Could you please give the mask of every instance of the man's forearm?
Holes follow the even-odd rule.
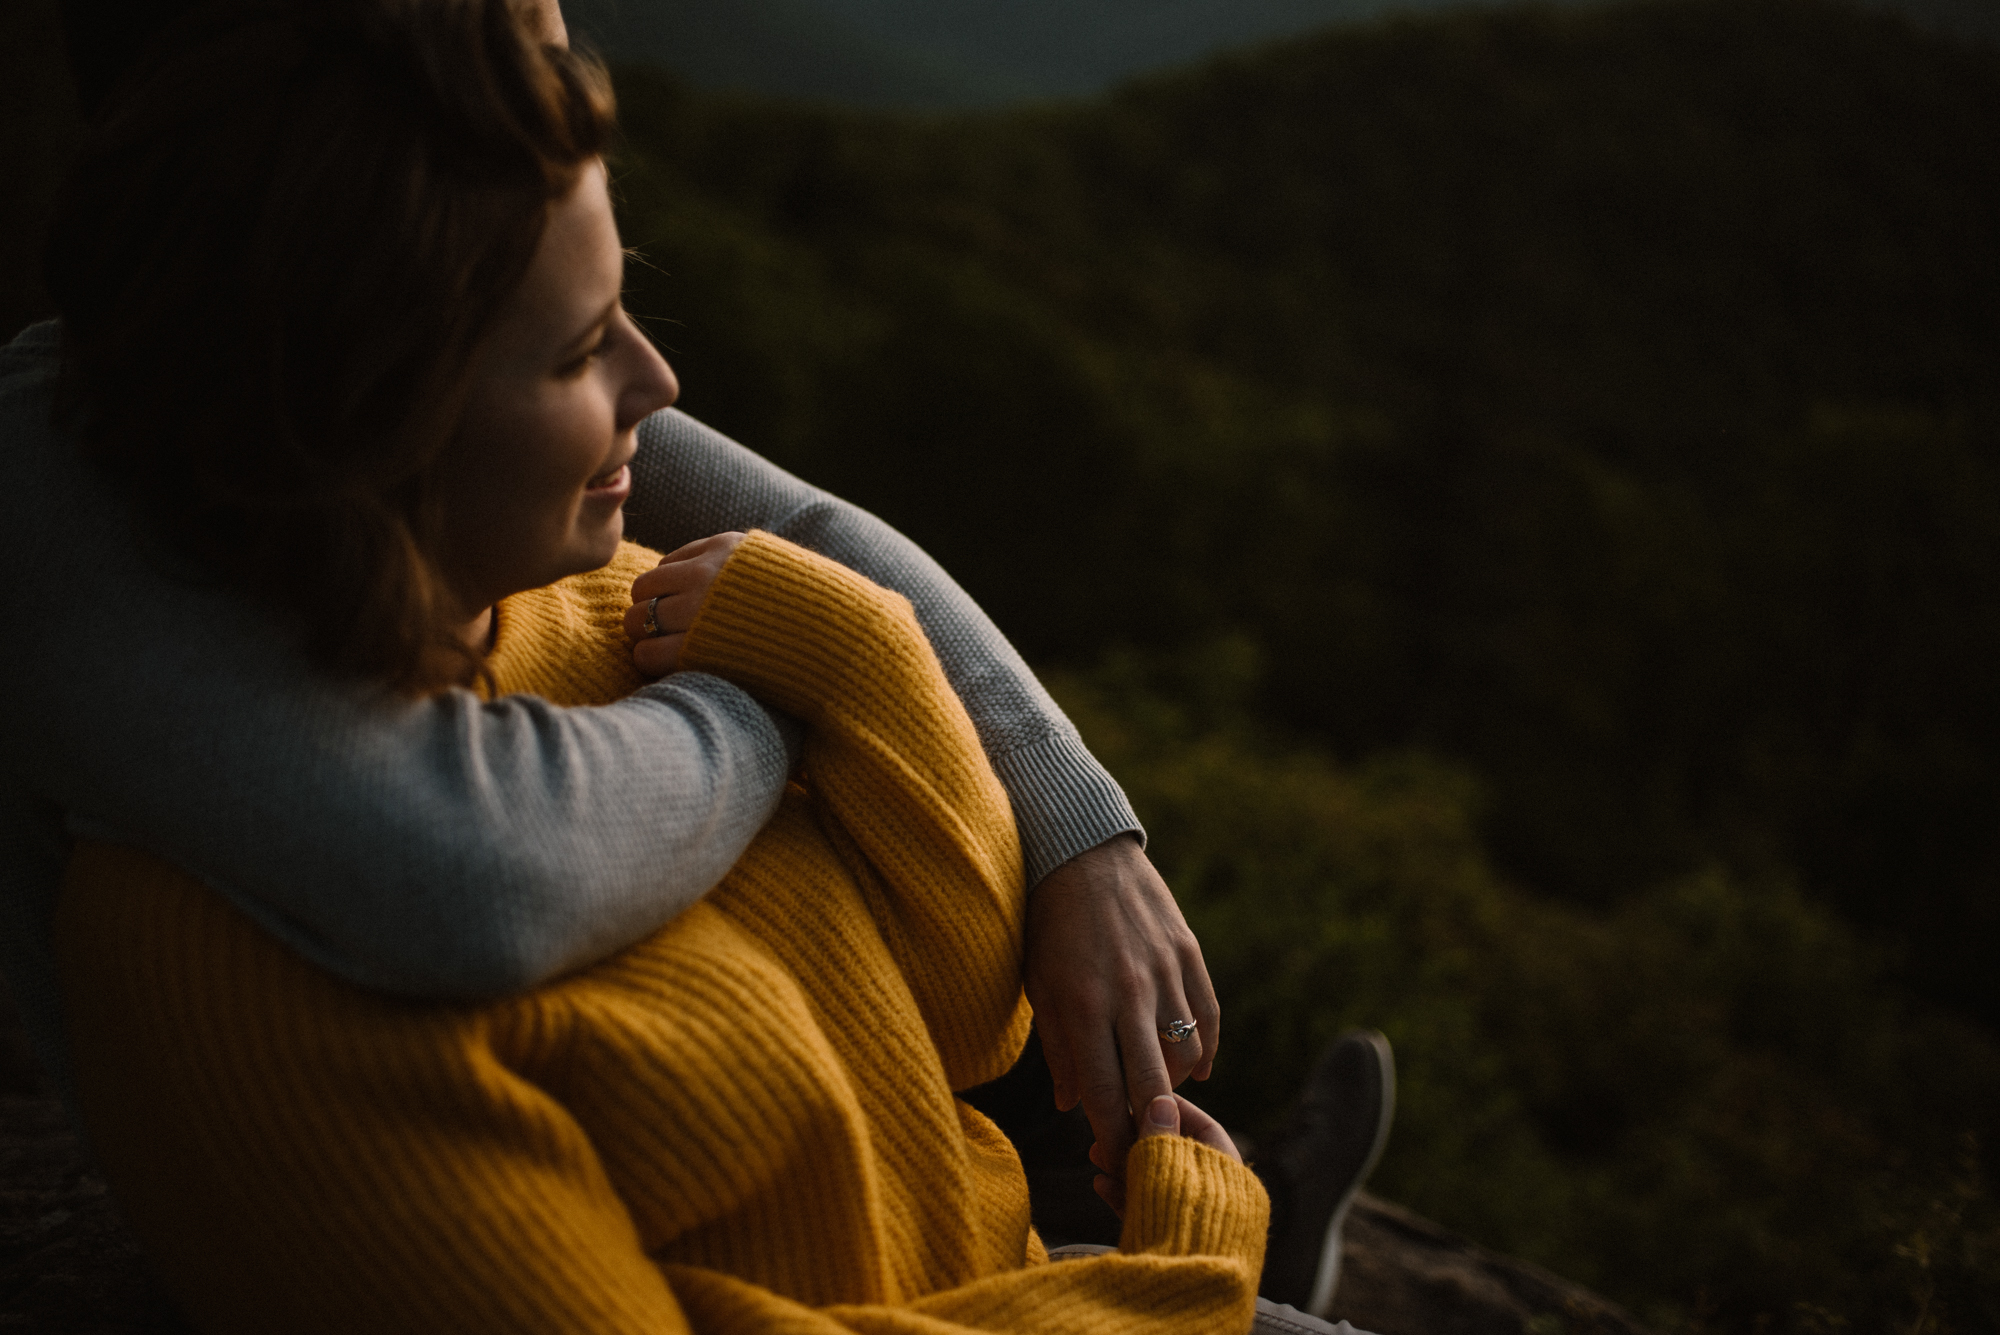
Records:
[[[910,599],[951,683],[963,700],[1015,811],[1031,886],[1064,861],[1117,835],[1141,829],[1122,791],[1088,752],[1073,726],[998,629],[971,598],[921,549],[877,517],[797,478],[685,414],[668,409],[642,423],[626,526],[629,537],[665,551],[717,532],[761,528],[831,558]]]
[[[50,420],[57,333],[47,324],[27,331],[0,355],[0,589],[8,628],[28,650],[0,658],[0,777],[95,838],[145,847],[194,872],[307,957],[360,984],[421,995],[475,995],[514,990],[617,950],[668,920],[722,877],[778,802],[790,762],[784,726],[733,685],[688,673],[603,709],[561,710],[522,696],[484,705],[462,690],[415,703],[326,677],[260,609],[183,574],[168,576],[135,537],[122,505]],[[52,903],[54,868],[13,859],[26,897]]]

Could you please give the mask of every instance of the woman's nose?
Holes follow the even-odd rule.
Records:
[[[673,370],[646,336],[625,316],[630,336],[631,349],[627,382],[621,390],[618,408],[618,428],[622,430],[629,428],[653,412],[673,404],[678,399],[679,385]]]

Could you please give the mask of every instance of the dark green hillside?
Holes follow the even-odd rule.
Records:
[[[1488,793],[1483,827],[1508,876],[1573,901],[1604,904],[1714,859],[1759,874],[1796,874],[1808,894],[1890,934],[1915,985],[2000,1021],[2000,819],[2000,81],[2000,53],[1926,38],[1896,20],[1805,0],[1696,0],[1575,12],[1501,11],[1334,34],[1127,89],[1105,104],[980,119],[909,121],[696,100],[661,83],[627,79],[629,236],[659,265],[635,294],[679,359],[689,408],[881,511],[935,549],[1040,662],[1088,663],[1118,643],[1166,656],[1223,633],[1245,636],[1262,657],[1258,710],[1351,756],[1417,746],[1470,764]]]
[[[1347,1023],[1384,1025],[1403,1054],[1403,1111],[1381,1186],[1492,1245],[1523,1252],[1685,1330],[2000,1330],[2000,1222],[1977,1149],[2000,1141],[2000,1044],[1899,992],[1894,977],[1995,1022],[2000,831],[2000,53],[1927,39],[1900,21],[1807,0],[1686,0],[1583,11],[1482,13],[1333,34],[1128,88],[1105,103],[980,118],[909,119],[775,109],[627,77],[626,234],[652,259],[631,293],[682,370],[687,407],[906,527],[957,572],[1058,684],[1155,831],[1155,851],[1202,937],[1230,1018],[1218,1080],[1199,1096],[1234,1126],[1266,1127],[1315,1048]]]
[[[704,87],[750,90],[796,99],[862,105],[916,107],[989,104],[1018,98],[1034,90],[970,63],[961,62],[852,22],[828,6],[809,0],[730,0],[729,4],[684,0],[570,0],[563,11],[576,39],[621,59],[647,63],[694,80]]]
[[[1382,1025],[1399,1050],[1402,1110],[1377,1186],[1454,1227],[1612,1293],[1664,1330],[2000,1332],[2000,1211],[1990,1166],[2000,1132],[2000,683],[2000,52],[1943,42],[1887,17],[1809,0],[1639,0],[1629,5],[1471,13],[1330,34],[1136,85],[1096,103],[980,117],[844,114],[715,97],[633,70],[620,80],[630,138],[619,165],[627,238],[645,250],[630,300],[674,353],[690,409],[891,518],[936,551],[1017,636],[1134,797],[1213,967],[1228,1019],[1218,1078],[1196,1095],[1238,1130],[1268,1130],[1314,1051],[1347,1024]],[[757,22],[807,69],[830,43],[913,88],[932,76],[920,54],[824,23],[806,0],[770,0]],[[32,231],[63,136],[58,93],[22,76],[8,235]],[[1996,0],[1910,0],[1975,18]]]
[[[1265,41],[1396,15],[1496,7],[1521,0],[1013,0],[1001,5],[972,0],[571,0],[571,26],[619,59],[665,68],[701,87],[870,106],[972,107],[1099,94],[1122,78],[1193,62]],[[1865,0],[1942,33],[2000,42],[2000,0]],[[1541,0],[1553,4],[1611,4],[1624,0]]]
[[[1041,96],[1093,94],[1137,73],[1191,63],[1221,51],[1341,24],[1365,22],[1386,13],[1473,7],[1511,0],[1014,0],[1002,6],[971,0],[821,0],[827,8],[878,34],[893,36],[952,59],[964,67],[988,69]]]
[[[1090,675],[1057,677],[1052,685],[1155,833],[1151,849],[1198,933],[1225,1009],[1216,1079],[1192,1093],[1234,1129],[1267,1132],[1316,1052],[1348,1026],[1379,1025],[1397,1045],[1397,1125],[1374,1188],[1616,1296],[1664,1332],[2000,1331],[2000,1210],[1977,1150],[1996,1143],[2000,1044],[1883,986],[1880,957],[1782,880],[1705,871],[1632,896],[1613,914],[1578,912],[1503,883],[1473,830],[1480,788],[1470,776],[1417,755],[1338,766],[1241,716],[1234,698],[1255,664],[1243,643],[1218,643],[1164,664],[1118,654]]]
[[[1888,7],[1905,14],[1921,26],[1933,31],[1989,42],[2000,42],[2000,4],[1993,0],[1889,0]]]

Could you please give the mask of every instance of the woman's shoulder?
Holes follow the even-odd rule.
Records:
[[[633,580],[660,560],[658,552],[626,541],[608,565],[506,598],[498,605],[495,643],[488,660],[498,694],[533,693],[560,705],[608,704],[623,697],[647,682],[634,666],[623,626]]]

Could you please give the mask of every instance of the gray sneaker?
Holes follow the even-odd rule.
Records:
[[[1354,1030],[1333,1043],[1311,1072],[1297,1109],[1253,1165],[1272,1197],[1272,1224],[1259,1295],[1324,1318],[1331,1307],[1340,1271],[1342,1224],[1355,1196],[1378,1161],[1388,1139],[1395,1101],[1394,1059],[1387,1039],[1375,1030]]]

